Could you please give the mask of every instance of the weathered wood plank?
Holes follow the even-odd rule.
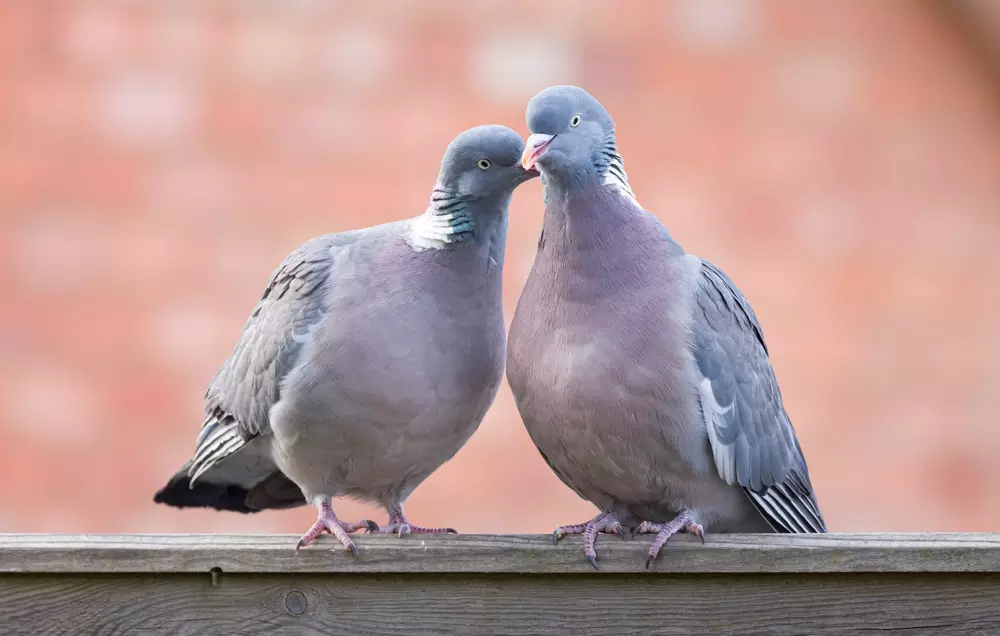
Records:
[[[567,538],[555,547],[548,536],[533,535],[383,536],[360,536],[356,540],[362,554],[358,561],[327,539],[297,555],[292,551],[297,537],[266,535],[0,535],[0,573],[111,573],[206,572],[215,567],[227,573],[408,573],[565,573],[596,574],[582,557],[579,537]],[[1000,572],[1000,534],[715,535],[708,535],[706,546],[687,536],[670,540],[651,572],[718,574],[731,573]],[[602,574],[646,573],[644,568],[648,537],[626,541],[602,536],[597,545]]]
[[[42,635],[213,635],[272,636],[312,634],[329,636],[514,635],[715,636],[739,635],[852,636],[895,633],[909,636],[1000,635],[1000,576],[978,574],[683,575],[646,577],[633,575],[583,576],[454,575],[224,574],[214,588],[207,574],[61,575],[0,575],[0,633]]]

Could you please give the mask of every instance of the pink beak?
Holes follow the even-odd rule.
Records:
[[[524,169],[529,170],[533,169],[537,160],[554,139],[556,135],[551,135],[536,133],[530,135],[527,139],[521,162]]]

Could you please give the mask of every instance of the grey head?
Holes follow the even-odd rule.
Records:
[[[526,118],[530,133],[522,161],[523,168],[537,168],[541,172],[546,186],[564,189],[612,184],[634,199],[627,180],[622,159],[617,150],[614,121],[606,109],[589,93],[576,86],[565,85],[549,87],[532,98],[527,107]]]
[[[506,126],[496,125],[482,125],[463,131],[448,146],[443,157],[438,178],[438,187],[467,201],[487,200],[508,197],[518,185],[538,175],[537,171],[521,167],[520,160],[525,146],[519,134]]]
[[[414,220],[410,241],[415,249],[441,249],[450,245],[456,245],[478,237],[483,239],[492,234],[491,228],[505,228],[507,211],[512,193],[516,186],[539,175],[536,170],[523,168],[520,161],[524,148],[523,140],[514,130],[502,125],[482,125],[463,131],[448,146],[442,159],[440,171],[426,212]]]

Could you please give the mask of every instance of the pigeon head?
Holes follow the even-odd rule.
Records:
[[[444,248],[470,242],[492,244],[496,231],[506,232],[507,212],[513,190],[520,184],[540,174],[536,170],[522,168],[520,160],[524,148],[523,139],[513,130],[501,125],[483,125],[463,131],[449,144],[441,163],[441,168],[426,211],[413,221],[410,243],[417,250]]]
[[[520,161],[525,146],[519,134],[507,127],[499,125],[484,125],[469,129],[459,134],[449,145],[442,160],[438,181],[439,187],[454,196],[467,201],[487,199],[509,196],[518,185],[538,175],[538,171],[523,168]]]
[[[626,184],[621,158],[617,152],[614,121],[606,109],[592,96],[580,87],[566,85],[547,88],[532,98],[527,107],[526,118],[530,133],[522,159],[524,169],[538,168],[545,176],[546,184],[556,183],[565,187],[609,182],[609,172],[617,185]]]

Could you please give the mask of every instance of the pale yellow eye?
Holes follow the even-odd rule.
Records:
[[[485,170],[489,169],[491,166],[491,162],[487,159],[484,158],[477,161],[477,165],[480,169]]]
[[[582,116],[579,114],[574,114],[571,119],[569,125],[574,128],[579,126],[582,121]]]

